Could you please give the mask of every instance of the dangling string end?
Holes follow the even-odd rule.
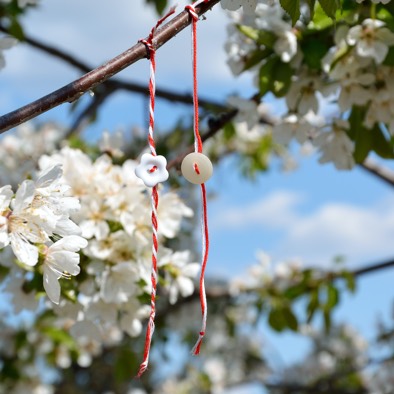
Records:
[[[206,332],[200,332],[199,337],[196,343],[191,352],[192,354],[196,356],[200,354],[200,350],[201,346],[205,333]]]

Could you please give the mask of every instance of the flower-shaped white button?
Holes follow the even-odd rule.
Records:
[[[135,171],[136,176],[142,180],[147,187],[154,187],[159,183],[168,180],[169,174],[166,168],[167,164],[166,158],[163,156],[156,156],[146,153],[142,155],[140,163],[136,168]]]

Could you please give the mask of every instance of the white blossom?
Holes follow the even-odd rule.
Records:
[[[159,259],[158,266],[166,269],[166,273],[165,278],[166,282],[166,286],[169,292],[169,301],[172,305],[177,302],[179,292],[184,298],[192,294],[194,290],[194,284],[192,279],[194,279],[200,269],[200,264],[196,263],[190,263],[190,251],[182,251],[184,252],[166,253]]]
[[[120,158],[124,156],[124,152],[123,152],[122,148],[124,148],[125,142],[124,136],[121,131],[110,133],[108,131],[104,131],[98,143],[99,150],[103,153],[110,153],[111,157]]]
[[[226,9],[231,11],[235,11],[239,9],[241,7],[243,7],[243,11],[246,13],[251,14],[255,11],[258,0],[221,0],[221,5],[223,9]]]
[[[249,52],[256,48],[255,42],[251,39],[240,33],[233,25],[227,26],[228,38],[225,44],[225,50],[228,55],[227,64],[228,64],[233,75],[239,75],[243,71],[245,66],[245,62],[249,54]]]
[[[238,111],[235,117],[235,121],[240,122],[246,122],[248,129],[251,130],[259,121],[258,104],[253,100],[248,100],[235,96],[230,96],[227,101],[229,105],[237,109]]]
[[[379,65],[383,62],[388,52],[389,46],[394,45],[394,34],[386,27],[384,22],[376,19],[365,19],[361,25],[357,25],[351,28],[350,29],[347,36],[348,45],[355,46],[357,54],[361,57],[366,57],[373,58]]]
[[[297,39],[295,34],[289,29],[282,32],[278,33],[278,38],[274,45],[274,50],[280,57],[283,62],[286,63],[290,62],[296,54],[298,45],[297,44]]]
[[[137,301],[133,300],[129,300],[122,309],[122,314],[120,320],[120,327],[127,333],[132,337],[136,337],[142,332],[143,326],[141,320],[145,319],[149,316],[150,310],[150,305],[140,305]]]
[[[129,297],[136,294],[138,290],[136,283],[137,279],[138,279],[136,266],[131,263],[125,262],[116,264],[112,267],[107,269],[103,274],[101,292],[101,297],[105,302],[110,303],[120,304],[128,301]]]
[[[8,280],[5,287],[5,292],[11,296],[11,304],[13,311],[17,314],[25,310],[35,311],[38,308],[39,302],[38,298],[34,296],[34,293],[24,291],[23,286],[25,282],[24,276],[19,272],[17,272],[9,276]]]
[[[336,88],[335,86],[324,83],[320,76],[313,76],[304,68],[294,80],[286,96],[286,100],[289,110],[295,111],[301,115],[304,115],[311,111],[317,114],[319,109],[318,93],[326,97],[335,92]]]
[[[313,141],[315,146],[318,147],[322,155],[319,160],[320,163],[333,162],[337,169],[350,169],[356,164],[353,157],[354,149],[354,142],[350,139],[346,133],[346,131],[350,126],[347,121],[340,119],[335,119],[332,126],[332,130],[330,131],[320,133]]]
[[[283,21],[284,11],[276,1],[269,4],[259,3],[256,9],[256,18],[255,23],[257,28],[269,31],[275,34],[277,37],[273,48],[276,54],[280,57],[283,62],[288,63],[294,58],[297,53],[298,45],[296,36],[290,24],[284,20]]]
[[[158,210],[158,215],[160,223],[159,229],[159,233],[167,238],[174,238],[180,230],[183,217],[189,217],[193,216],[193,211],[183,203],[177,194],[173,193],[166,193],[160,197],[160,202]]]
[[[61,288],[58,281],[61,277],[68,278],[79,274],[80,270],[79,264],[80,256],[77,252],[81,249],[87,246],[87,241],[83,238],[75,235],[71,235],[63,238],[49,246],[45,253],[45,257],[43,265],[44,283],[44,287],[50,300],[56,304],[59,304]]]
[[[94,321],[98,321],[104,324],[115,324],[117,320],[117,308],[115,304],[104,302],[97,293],[91,300],[88,304],[85,309],[85,315],[87,319]]]
[[[273,138],[275,142],[285,145],[289,143],[293,138],[302,144],[312,137],[312,126],[302,118],[297,116],[296,114],[291,114],[286,116],[283,120],[273,127]]]
[[[49,241],[49,236],[56,234],[61,236],[80,232],[79,228],[69,218],[70,213],[76,211],[79,206],[78,200],[72,197],[65,196],[68,186],[59,184],[59,179],[62,173],[60,166],[56,165],[42,172],[36,181],[28,180],[23,181],[11,202],[10,209],[5,211],[2,208],[1,217],[0,239],[2,248],[10,244],[15,255],[21,263],[31,266],[37,265],[38,257],[38,250],[36,244],[42,244]],[[3,206],[7,203],[11,188],[2,188],[3,200]]]
[[[8,229],[8,220],[7,216],[11,213],[10,206],[11,201],[13,194],[13,192],[10,185],[7,185],[0,188],[0,248],[3,248],[9,244]]]
[[[9,49],[17,44],[18,41],[15,38],[6,36],[8,37],[1,37],[0,40],[0,69],[4,67],[5,65],[5,59],[3,53],[4,50]]]

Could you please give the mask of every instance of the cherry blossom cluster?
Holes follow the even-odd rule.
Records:
[[[394,34],[383,19],[376,15],[372,3],[370,16],[355,5],[350,16],[344,16],[344,22],[339,21],[337,25],[332,24],[332,30],[316,25],[316,19],[309,21],[307,15],[293,27],[287,15],[281,7],[279,1],[259,0],[252,14],[231,13],[234,23],[228,27],[229,36],[226,45],[228,56],[228,63],[234,75],[238,75],[247,69],[254,73],[256,85],[260,90],[263,97],[266,93],[265,88],[275,76],[275,72],[282,74],[277,86],[271,87],[274,93],[280,97],[284,96],[287,112],[278,119],[272,130],[273,141],[286,146],[294,139],[301,144],[312,143],[320,155],[320,163],[333,162],[338,169],[349,169],[354,166],[355,143],[351,136],[351,128],[371,130],[379,126],[387,129],[389,133],[394,134],[394,90],[392,84],[393,71],[390,48],[394,47]],[[332,33],[334,39],[331,47],[323,48],[319,59],[312,54],[317,48],[309,46],[308,36],[320,30],[327,33],[327,43]],[[259,115],[255,103],[249,104],[248,129]],[[352,108],[360,110],[361,124],[352,124]],[[282,69],[269,68],[274,55],[280,58],[281,63],[274,63]],[[245,104],[232,104],[241,111],[246,108]],[[245,125],[236,123],[241,130]],[[266,58],[264,53],[274,53]]]
[[[10,184],[15,188],[22,180],[33,176],[36,169],[39,158],[46,153],[52,152],[58,148],[66,132],[56,124],[50,123],[46,123],[41,127],[36,129],[29,122],[21,125],[11,133],[7,133],[2,137],[0,145],[0,185]]]
[[[344,365],[356,371],[366,366],[368,362],[368,357],[367,352],[368,348],[368,344],[365,338],[360,335],[354,328],[348,325],[340,325],[333,328],[329,334],[316,330],[309,326],[305,326],[301,329],[302,334],[310,338],[313,344],[313,349],[306,357],[306,359],[287,368],[283,372],[283,378],[284,384],[306,386],[324,376],[328,376],[335,373],[340,365]],[[368,382],[368,386],[373,386],[373,380]]]
[[[115,165],[108,153],[118,158],[123,157],[121,137],[117,132],[112,136],[104,134],[99,146],[105,153],[93,159],[80,150],[65,146],[53,154],[54,146],[59,146],[64,131],[55,126],[47,125],[35,131],[29,126],[23,126],[13,135],[8,135],[0,141],[1,165],[8,172],[13,172],[12,183],[19,184],[15,193],[11,185],[0,187],[0,264],[8,270],[2,290],[11,300],[10,305],[14,315],[29,309],[44,324],[71,335],[74,345],[54,344],[47,348],[43,347],[42,354],[57,354],[56,366],[62,368],[69,366],[77,351],[77,362],[82,366],[90,365],[92,358],[100,354],[103,345],[111,346],[120,342],[125,334],[134,337],[140,335],[144,321],[150,312],[147,297],[150,293],[151,249],[150,205],[147,196],[148,188],[135,176],[136,160],[125,160],[122,165]],[[158,238],[161,245],[158,261],[161,292],[168,294],[168,302],[174,304],[180,296],[186,297],[193,293],[195,279],[200,268],[199,263],[194,263],[190,250],[172,250],[166,243],[180,234],[183,219],[193,216],[193,211],[185,205],[175,193],[161,188],[158,215],[160,219]],[[42,310],[52,310],[56,317],[41,319]],[[34,344],[45,340],[38,330]],[[27,343],[28,351],[35,354],[36,350]],[[42,297],[44,289],[49,299]],[[33,178],[22,181],[26,176]],[[37,140],[46,142],[40,145]]]
[[[15,194],[9,184],[0,188],[0,218],[1,222],[0,233],[0,249],[10,245],[19,263],[29,267],[37,266],[40,257],[42,265],[44,287],[49,297],[57,303],[60,296],[60,286],[57,280],[63,276],[75,275],[79,273],[79,257],[76,253],[88,243],[78,235],[81,229],[70,219],[70,215],[79,209],[79,203],[76,198],[67,196],[68,186],[59,182],[62,175],[61,165],[55,165],[43,170],[35,181],[31,180],[26,180],[22,182]]]

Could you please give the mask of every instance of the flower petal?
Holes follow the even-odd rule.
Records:
[[[53,182],[61,177],[63,173],[61,164],[57,164],[52,167],[50,167],[42,171],[39,177],[36,181],[35,184],[37,188],[44,188],[50,186]]]
[[[44,268],[43,282],[44,288],[49,298],[53,303],[58,304],[59,304],[60,298],[60,291],[61,291],[59,282],[58,281],[60,275],[54,272],[49,266],[45,265]]]
[[[9,233],[9,237],[13,251],[18,260],[27,265],[32,266],[36,266],[38,259],[38,252],[37,247],[31,244],[18,233]]]
[[[15,197],[13,201],[13,208],[15,213],[20,213],[30,205],[33,200],[35,191],[35,186],[33,181],[30,180],[26,180],[22,182],[22,183],[19,187],[16,193]]]
[[[10,203],[13,193],[12,189],[10,185],[7,185],[0,188],[0,212],[3,212],[9,207]]]
[[[80,263],[80,257],[78,253],[71,252],[67,251],[61,251],[57,252],[54,252],[50,254],[51,257],[46,264],[55,266],[61,272],[65,271],[74,276],[78,275],[80,272],[79,261]]]

